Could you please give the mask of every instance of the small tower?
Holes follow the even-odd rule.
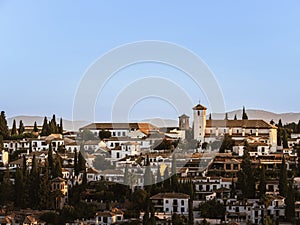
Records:
[[[194,115],[194,119],[193,123],[194,127],[194,139],[195,139],[202,142],[204,141],[206,125],[206,112],[207,108],[203,106],[200,103],[193,108]]]
[[[190,126],[189,128],[189,119],[190,117],[184,114],[180,116],[179,117],[179,130],[189,130]]]

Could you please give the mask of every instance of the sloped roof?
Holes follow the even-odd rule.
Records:
[[[172,198],[187,199],[191,198],[190,197],[189,195],[182,193],[160,193],[158,194],[157,194],[151,197],[150,199],[155,199],[153,200],[157,199]]]
[[[81,128],[80,129],[80,130],[87,129],[106,130],[117,129],[147,129],[151,130],[154,128],[158,128],[153,125],[149,123],[92,123],[88,125]]]
[[[207,128],[214,127],[225,127],[232,128],[236,127],[251,128],[255,128],[253,129],[260,128],[264,128],[269,129],[273,128],[276,129],[277,127],[272,125],[268,123],[263,120],[222,120],[207,120],[206,122],[206,126]]]
[[[181,114],[183,115],[179,116],[179,118],[191,118],[185,114]]]
[[[194,108],[193,106],[193,110],[207,110],[207,108],[200,104],[196,105]]]

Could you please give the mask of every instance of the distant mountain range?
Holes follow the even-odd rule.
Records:
[[[300,119],[300,113],[284,113],[278,114],[262,110],[254,110],[250,109],[246,111],[249,119],[262,119],[269,122],[273,119],[277,123],[281,118],[283,123],[283,124],[288,123],[294,122],[298,123]],[[9,127],[11,127],[14,119],[16,120],[18,126],[19,121],[22,120],[25,126],[33,126],[34,122],[37,122],[38,126],[42,126],[44,117],[38,116],[16,116],[7,119]],[[148,122],[159,127],[178,127],[178,120],[170,119],[152,118],[143,120],[138,122]],[[74,131],[78,131],[80,127],[86,126],[90,122],[82,121],[75,121],[73,122],[69,120],[63,120],[64,129]],[[233,119],[236,114],[238,119],[241,119],[242,110],[237,110],[228,112],[228,119]],[[212,114],[212,119],[225,119],[225,114]],[[193,115],[189,115],[191,117],[190,122],[191,124]],[[50,116],[47,120],[51,120]]]
[[[273,119],[276,124],[281,118],[283,124],[294,122],[298,123],[300,119],[300,113],[283,113],[279,114],[266,111],[262,110],[254,110],[250,109],[246,111],[249,119],[261,119],[267,121],[265,122],[269,122]],[[154,118],[142,120],[144,122],[149,122],[159,127],[174,127],[178,126],[178,120],[166,119]],[[236,110],[234,111],[228,112],[228,118],[233,120],[236,114],[238,119],[241,119],[242,114],[242,110]],[[213,113],[212,115],[212,119],[224,119],[226,115],[217,113]],[[188,115],[191,117],[190,120],[190,124],[192,124],[192,119],[193,115]]]

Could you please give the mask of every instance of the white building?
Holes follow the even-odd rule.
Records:
[[[136,142],[129,142],[121,144],[121,146],[114,148],[116,149],[111,149],[111,158],[115,160],[115,159],[119,159],[124,158],[128,156],[132,156],[139,155],[141,153],[140,146],[141,145]]]
[[[189,211],[189,206],[188,202],[190,198],[190,196],[186,194],[180,193],[160,193],[156,195],[155,195],[150,198],[153,204],[155,211],[159,213],[162,212],[166,214],[172,215],[174,213],[181,214],[187,216]]]
[[[215,141],[217,137],[224,136],[226,134],[230,135],[233,139],[241,141],[249,137],[249,136],[257,138],[258,140],[261,138],[267,137],[267,144],[269,145],[272,152],[276,152],[277,142],[277,127],[270,124],[262,120],[214,120],[206,118],[206,112],[207,108],[199,104],[193,108],[194,118],[194,123],[193,121],[194,128],[194,138],[202,142],[207,142],[209,143]]]

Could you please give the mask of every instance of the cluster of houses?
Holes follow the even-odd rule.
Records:
[[[51,191],[60,190],[65,197],[58,201],[56,207],[61,209],[68,202],[68,189],[74,185],[82,183],[82,173],[75,177],[74,168],[74,152],[83,151],[85,156],[87,169],[86,174],[88,182],[96,182],[100,180],[105,180],[113,182],[124,183],[124,176],[126,167],[135,178],[130,180],[129,184],[132,190],[143,188],[146,159],[150,162],[152,174],[156,175],[159,173],[163,176],[167,167],[171,172],[172,162],[172,152],[176,152],[176,172],[180,180],[192,179],[195,189],[193,204],[193,209],[195,224],[200,223],[203,219],[199,210],[199,204],[214,199],[226,206],[225,221],[233,221],[239,224],[245,224],[249,222],[256,224],[262,223],[266,211],[274,220],[285,217],[285,198],[279,195],[278,180],[266,180],[266,186],[267,194],[273,197],[267,209],[260,199],[247,199],[240,201],[230,192],[237,181],[237,174],[241,169],[241,164],[246,140],[249,146],[253,167],[265,166],[266,170],[273,170],[280,167],[284,154],[286,157],[288,170],[293,169],[297,164],[297,155],[293,150],[293,146],[300,143],[300,134],[293,134],[288,143],[289,149],[284,149],[277,145],[277,127],[262,120],[235,119],[213,120],[207,117],[207,108],[199,104],[193,108],[193,137],[198,143],[198,147],[194,149],[180,149],[180,145],[167,150],[157,150],[152,146],[163,141],[186,143],[187,132],[191,132],[189,117],[185,115],[179,116],[179,127],[171,127],[162,129],[149,123],[93,123],[81,128],[78,133],[67,133],[63,135],[53,134],[49,136],[18,140],[3,140],[3,149],[0,153],[0,163],[4,170],[7,166],[12,171],[23,166],[24,160],[21,158],[11,161],[8,155],[19,150],[25,156],[27,167],[30,168],[34,155],[40,165],[44,163],[48,156],[48,150],[51,145],[54,154],[59,154],[63,161],[62,178],[56,178],[51,181]],[[158,224],[169,224],[173,213],[188,216],[190,196],[182,193],[160,193],[150,198],[154,206]],[[116,224],[124,221],[123,213],[120,209],[114,208],[109,211],[98,212],[96,216],[87,220],[75,221],[71,224]],[[203,143],[209,144],[222,139],[228,134],[236,143],[231,150],[227,150],[223,153],[219,153],[210,147],[202,149]],[[88,131],[98,137],[101,132],[109,131],[111,135],[102,139],[78,141],[78,134]],[[105,168],[100,168],[96,161],[99,157],[103,158],[113,167]],[[6,222],[13,219],[10,215],[0,216],[0,224],[19,224]],[[296,202],[295,216],[300,218],[300,202]],[[294,185],[300,185],[300,178],[294,178]],[[44,224],[36,219],[35,222],[21,224]],[[34,219],[31,214],[22,218]]]

